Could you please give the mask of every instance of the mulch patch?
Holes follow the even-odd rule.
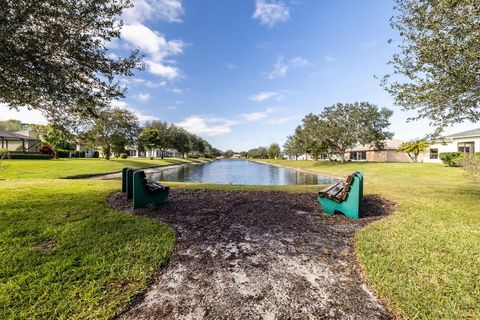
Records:
[[[362,208],[365,217],[355,221],[340,215],[331,216],[322,214],[320,206],[312,194],[302,194],[278,192],[249,192],[206,190],[180,190],[174,189],[164,206],[136,210],[134,214],[161,220],[174,228],[177,238],[177,244],[168,264],[160,269],[147,293],[121,315],[121,319],[343,319],[392,319],[391,315],[383,304],[375,298],[361,277],[356,262],[351,240],[355,232],[369,223],[390,214],[394,207],[394,203],[376,196],[366,196]],[[113,193],[108,200],[111,206],[120,211],[133,214],[130,201],[121,193]]]

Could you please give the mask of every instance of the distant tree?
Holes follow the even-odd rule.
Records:
[[[176,149],[179,152],[183,154],[183,157],[185,157],[185,154],[191,151],[190,137],[190,133],[189,133],[184,129],[180,127],[173,125],[171,125],[171,129],[170,127],[172,138],[172,148]]]
[[[426,140],[422,139],[416,139],[418,140],[414,140],[402,143],[398,148],[397,151],[400,152],[406,152],[413,162],[418,162],[418,155],[422,152],[426,151],[429,145],[429,144]]]
[[[384,149],[384,140],[392,138],[394,134],[386,130],[390,125],[389,119],[393,112],[385,107],[380,109],[376,106],[366,102],[356,103],[350,104],[343,104],[339,103],[330,107],[325,108],[320,115],[320,119],[316,133],[329,148],[329,153],[338,154],[341,156],[341,161],[345,162],[345,154],[346,150],[353,148],[356,144],[369,145],[378,150]]]
[[[0,121],[0,129],[6,130],[12,132],[21,131],[22,129],[22,125],[21,121],[12,119],[4,121]]]
[[[205,150],[205,146],[204,141],[201,137],[198,136],[193,134],[189,134],[190,148],[194,155],[195,156],[199,156],[203,154]]]
[[[112,153],[112,148],[115,144],[115,150],[124,149],[127,144],[134,144],[138,133],[139,126],[137,117],[131,112],[125,109],[119,108],[113,108],[102,111],[97,119],[95,119],[92,129],[91,129],[90,134],[96,138],[97,142],[103,149],[105,159],[110,160]]]
[[[142,135],[143,137],[145,132],[148,133],[147,137],[151,138],[143,141],[147,141],[146,145],[148,149],[152,150],[155,149],[159,149],[162,160],[166,151],[170,148],[174,148],[174,127],[168,125],[168,123],[161,121],[155,120],[145,124]]]
[[[394,66],[393,75],[386,75],[382,83],[387,91],[393,95],[395,102],[406,110],[415,110],[419,114],[412,119],[427,118],[436,127],[438,132],[444,127],[467,120],[476,122],[480,121],[480,94],[479,85],[480,63],[480,2],[476,0],[437,1],[425,0],[395,0],[395,7],[399,14],[391,19],[391,26],[399,32],[402,39],[399,45],[400,52],[395,54],[391,62]]]
[[[149,127],[144,127],[146,128],[143,128],[139,138],[140,143],[142,147],[149,151],[153,154],[153,151],[159,143],[160,138],[159,137],[159,132],[153,128]],[[154,156],[150,156],[151,159]]]
[[[296,136],[288,136],[286,141],[283,146],[284,152],[285,154],[296,157],[295,158],[296,161],[298,157],[300,155],[302,150],[299,147],[297,143],[297,140],[299,140],[294,137]]]
[[[58,149],[69,149],[70,141],[72,137],[70,133],[66,129],[62,127],[53,125],[49,125],[46,132],[39,136],[42,143],[50,146],[53,151],[53,156],[58,159]]]
[[[306,152],[311,155],[313,160],[317,160],[321,154],[327,154],[329,150],[329,144],[325,137],[323,132],[321,131],[324,127],[320,116],[310,113],[304,117],[302,121],[303,125],[302,129],[301,136],[303,140],[303,144]]]
[[[232,157],[235,153],[235,152],[231,150],[228,150],[224,152],[223,156],[226,158],[232,158]]]
[[[271,159],[276,159],[280,157],[280,153],[281,151],[280,146],[276,143],[272,143],[268,148],[268,157]]]
[[[250,158],[259,159],[267,159],[268,157],[268,152],[267,148],[263,147],[260,147],[251,149],[247,152],[247,156]]]
[[[12,108],[26,107],[39,110],[57,123],[71,117],[97,117],[100,109],[109,105],[111,100],[123,96],[124,90],[115,79],[118,76],[130,76],[134,68],[142,68],[137,50],[131,52],[128,57],[118,57],[109,53],[108,44],[119,37],[122,26],[121,13],[132,5],[129,0],[116,1],[108,0],[86,1],[54,0],[33,1],[29,0],[3,0],[0,15],[0,103],[5,103]]]
[[[242,151],[240,152],[239,153],[242,158],[247,158],[248,154],[246,151]]]

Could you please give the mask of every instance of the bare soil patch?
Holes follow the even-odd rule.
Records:
[[[365,217],[356,221],[337,214],[333,217],[322,214],[321,208],[311,194],[296,194],[277,192],[253,192],[194,190],[173,190],[167,204],[161,207],[138,210],[134,213],[164,221],[175,229],[177,237],[177,245],[168,265],[161,268],[148,291],[124,313],[120,315],[119,319],[391,319],[391,315],[383,304],[373,296],[367,285],[362,281],[356,262],[351,240],[354,233],[370,222],[389,214],[393,204],[378,197],[366,197],[363,206]],[[132,213],[129,202],[121,192],[110,195],[109,202],[117,210]]]

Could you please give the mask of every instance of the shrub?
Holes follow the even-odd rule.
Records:
[[[40,160],[46,160],[51,159],[51,155],[50,154],[34,153],[24,153],[14,152],[10,152],[8,156],[11,159],[21,159]]]
[[[480,153],[476,153],[475,155],[466,155],[462,157],[459,158],[458,163],[459,166],[463,167],[468,178],[474,180],[480,180]]]
[[[77,157],[76,158],[80,157],[80,152],[77,150],[75,150],[73,154],[73,157]]]
[[[85,158],[85,151],[80,151],[79,154],[80,159],[81,158]]]
[[[128,158],[128,154],[126,153],[120,153],[120,155],[119,155],[121,159],[127,159]]]
[[[9,157],[9,153],[7,149],[3,148],[0,148],[0,160],[1,160],[5,159]]]
[[[459,166],[458,165],[458,160],[460,160],[459,158],[463,157],[464,154],[460,152],[443,152],[438,155],[443,163],[451,167]]]
[[[93,158],[99,158],[99,151],[96,151],[96,149],[93,153]]]
[[[55,153],[55,152],[51,146],[49,145],[43,145],[39,148],[39,152],[40,154],[49,155],[51,157],[53,157]]]
[[[57,157],[60,158],[68,158],[70,153],[70,151],[68,150],[61,149],[57,150]]]

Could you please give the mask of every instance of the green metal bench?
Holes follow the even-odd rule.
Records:
[[[158,205],[164,204],[168,198],[169,192],[169,187],[148,180],[143,170],[139,171],[129,168],[122,168],[122,192],[126,193],[128,199],[133,199],[133,209],[145,207],[147,204],[152,203]]]
[[[169,187],[167,186],[156,183],[147,179],[144,171],[143,170],[139,171],[135,171],[133,174],[133,209],[144,208],[147,204],[152,203],[156,205],[161,205],[165,203],[168,197],[169,193]]]
[[[360,214],[360,207],[363,197],[363,174],[360,172],[355,172],[348,176],[345,182],[339,182],[328,187],[320,191],[317,197],[317,199],[321,205],[324,213],[332,215],[337,211],[351,218],[358,219]]]
[[[126,193],[128,199],[132,199],[133,197],[133,174],[135,170],[130,168],[123,168],[122,171],[122,192]]]

